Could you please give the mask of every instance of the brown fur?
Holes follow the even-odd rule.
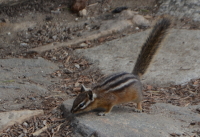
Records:
[[[137,108],[138,110],[142,110],[142,108],[141,103],[143,99],[142,90],[141,84],[140,81],[139,81],[132,85],[122,91],[108,92],[109,93],[102,92],[102,90],[93,91],[97,96],[94,101],[94,102],[91,103],[87,108],[83,110],[79,110],[77,113],[83,112],[84,111],[88,111],[92,110],[96,108],[101,108],[105,109],[105,113],[109,113],[113,107],[114,106],[123,103],[131,102],[132,101],[136,103],[137,103]]]

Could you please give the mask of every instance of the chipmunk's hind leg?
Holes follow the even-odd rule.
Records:
[[[142,87],[141,83],[137,83],[137,85],[134,85],[134,89],[133,87],[134,90],[133,91],[135,96],[133,98],[133,103],[134,101],[137,105],[135,109],[133,110],[136,112],[140,112],[138,113],[142,112],[142,104],[143,96]]]
[[[137,103],[137,108],[134,109],[134,113],[135,112],[141,113],[143,109],[142,108],[142,101],[141,101]]]

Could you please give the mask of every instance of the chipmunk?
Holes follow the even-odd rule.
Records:
[[[97,108],[101,108],[105,109],[105,112],[100,112],[99,115],[105,115],[109,113],[115,105],[123,103],[131,102],[132,101],[136,103],[137,103],[137,112],[141,112],[142,110],[142,103],[143,97],[142,88],[142,84],[140,80],[141,76],[144,75],[152,60],[154,56],[158,50],[161,44],[161,43],[165,37],[169,28],[170,28],[171,20],[168,18],[164,17],[157,22],[146,41],[143,45],[135,65],[133,70],[132,73],[122,72],[113,74],[99,81],[92,89],[88,89],[83,86],[81,87],[84,91],[77,96],[73,103],[73,105],[71,109],[71,113],[79,113],[92,110]]]

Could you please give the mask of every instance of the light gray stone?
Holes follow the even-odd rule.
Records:
[[[2,100],[4,100],[11,101],[16,99],[17,98],[19,99],[26,96],[34,93],[34,95],[43,95],[48,92],[47,87],[52,84],[54,83],[54,81],[50,80],[49,74],[53,73],[54,71],[58,69],[58,67],[53,63],[42,58],[34,59],[18,59],[14,58],[12,59],[0,59],[0,65],[1,63],[0,72],[1,77],[0,80],[0,96]],[[58,79],[54,78],[55,81]],[[0,109],[2,109],[2,105]]]
[[[181,84],[187,82],[192,79],[199,78],[200,76],[200,59],[199,61],[200,56],[199,52],[200,48],[199,46],[200,32],[199,30],[180,30],[174,29],[169,31],[169,35],[164,42],[161,48],[158,52],[152,64],[150,65],[149,69],[142,79],[142,82],[153,85],[168,86],[172,84]],[[106,75],[116,72],[124,71],[127,72],[132,72],[134,64],[140,51],[142,45],[146,39],[149,34],[149,30],[146,31],[137,33],[123,38],[107,42],[99,46],[91,48],[85,49],[78,49],[74,52],[78,54],[76,55],[84,56],[90,60],[90,61],[95,63],[97,67]]]
[[[29,45],[26,43],[20,43],[20,46],[25,47]]]
[[[89,45],[85,43],[81,43],[80,46],[81,47],[87,47]]]
[[[84,9],[80,11],[79,12],[79,16],[83,17],[87,15],[87,11],[88,10]]]
[[[140,15],[136,15],[133,17],[133,21],[139,26],[146,27],[150,26],[150,22],[142,16]]]
[[[72,115],[70,112],[73,100],[68,100],[63,102],[62,109],[66,118],[71,121],[71,125],[73,126],[75,130],[74,132],[79,134],[85,137],[88,137],[92,135],[102,137],[160,137],[169,137],[173,133],[182,135],[186,133],[190,135],[196,135],[192,133],[194,130],[198,130],[198,127],[194,128],[188,128],[191,121],[199,121],[200,119],[197,113],[192,112],[200,106],[181,107],[175,106],[168,104],[159,103],[152,106],[150,114],[144,113],[138,113],[132,112],[133,108],[120,106],[114,108],[111,113],[105,116],[97,116],[95,112],[91,112],[83,114],[76,115]]]
[[[183,17],[187,17],[191,18],[195,21],[200,21],[200,0],[161,0],[159,1],[161,4],[159,8],[158,13],[159,14],[170,14],[177,17],[181,18]]]
[[[55,35],[52,37],[55,41],[57,38],[57,36]]]

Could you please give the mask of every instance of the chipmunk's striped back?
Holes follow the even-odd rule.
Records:
[[[133,74],[125,72],[119,72],[121,73],[116,73],[109,76],[103,79],[99,82],[98,83],[96,86],[94,86],[93,90],[96,90],[100,92],[105,92],[105,93],[117,91],[121,91],[126,88],[138,81],[137,76],[136,78]]]

